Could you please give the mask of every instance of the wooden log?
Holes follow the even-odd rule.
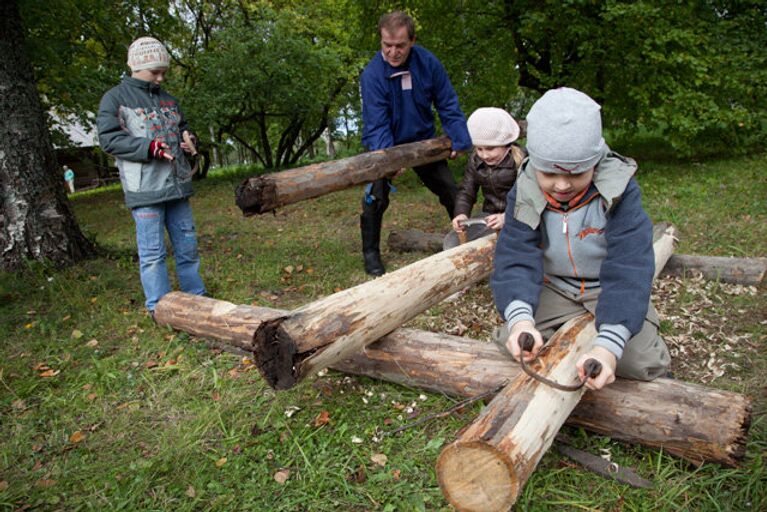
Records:
[[[683,276],[686,271],[696,271],[701,273],[705,279],[714,280],[719,280],[730,283],[757,286],[761,284],[767,274],[767,258],[743,258],[696,255],[673,254],[663,268],[661,275]],[[443,235],[412,228],[400,231],[391,231],[387,241],[389,249],[396,252],[416,252],[435,253],[442,250]]]
[[[623,441],[659,448],[697,464],[708,461],[734,467],[745,457],[745,441],[750,421],[750,400],[743,395],[674,380],[659,379],[650,383],[619,379],[603,390],[587,392],[566,422]],[[521,373],[518,364],[503,356],[494,344],[450,335],[401,328],[331,367],[342,372],[370,377],[458,397],[469,397],[490,391],[508,379],[513,379]],[[287,314],[282,310],[244,305],[172,291],[160,300],[154,313],[157,323],[198,336],[216,340],[252,355],[254,332],[262,323]]]
[[[718,280],[729,283],[757,286],[762,283],[767,272],[767,258],[747,258],[721,257],[694,255],[680,255],[672,256],[663,270],[664,274],[676,276],[684,276],[686,271],[700,271],[705,279]]]
[[[402,168],[417,166],[447,158],[451,151],[451,142],[446,136],[423,141],[405,144],[381,150],[368,152],[342,159],[314,164],[299,168],[256,176],[244,180],[235,191],[236,203],[245,216],[269,212],[279,207],[320,196],[357,185],[362,185],[393,174]]]
[[[417,229],[407,229],[403,230],[392,230],[388,236],[387,243],[390,250],[397,252],[421,252],[433,254],[442,251],[443,247],[443,236],[437,234],[425,232]]]
[[[580,427],[624,442],[658,448],[698,465],[707,462],[715,462],[728,467],[738,466],[745,456],[747,435],[751,420],[751,400],[744,395],[677,380],[666,379],[644,382],[618,378],[614,383],[598,391],[587,391],[566,421],[568,425]],[[502,354],[494,344],[455,336],[411,329],[398,329],[350,358],[333,365],[333,369],[347,373],[365,376],[458,397],[467,398],[491,391],[507,380],[511,381],[522,374],[519,365]]]
[[[555,436],[580,400],[585,388],[575,391],[561,391],[523,374],[518,376],[498,394],[456,441],[442,450],[437,462],[437,475],[444,497],[457,509],[463,511],[506,511],[515,503],[524,484],[554,440]],[[574,363],[590,350],[597,333],[592,313],[586,313],[564,324],[547,343],[532,366],[534,371],[547,379],[564,384],[574,384],[578,379]],[[654,244],[656,276],[673,253],[676,239],[674,226],[664,223],[654,226]]]
[[[495,237],[486,237],[421,260],[378,278],[329,296],[295,310],[286,317],[268,321],[258,327],[254,335],[254,351],[258,368],[269,385],[276,389],[289,389],[308,374],[327,367],[356,352],[457,291],[488,276],[492,269],[492,257],[495,246]]]

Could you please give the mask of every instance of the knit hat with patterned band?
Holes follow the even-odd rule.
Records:
[[[532,107],[527,116],[527,147],[530,163],[535,170],[548,173],[567,174],[580,174],[593,168],[605,154],[608,148],[602,136],[601,107],[586,94],[571,88],[558,88],[546,92]]]
[[[151,69],[168,68],[170,59],[169,55],[164,45],[156,39],[151,37],[141,37],[133,42],[129,47],[127,63],[133,72],[142,70]]]
[[[485,107],[475,110],[467,120],[467,127],[474,146],[487,147],[505,146],[512,143],[519,137],[520,129],[517,123],[509,113],[502,109],[491,107]]]

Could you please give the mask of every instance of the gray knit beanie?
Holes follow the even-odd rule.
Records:
[[[563,174],[580,174],[593,168],[601,159],[607,148],[602,136],[601,107],[586,94],[571,88],[558,88],[546,92],[532,107],[527,116],[527,146],[530,162],[534,169],[544,172]]]
[[[148,69],[168,68],[170,59],[168,52],[164,45],[156,39],[151,37],[140,37],[129,46],[127,63],[133,72]]]
[[[485,147],[505,146],[512,143],[519,137],[520,129],[518,125],[511,115],[503,109],[490,107],[476,109],[470,116],[467,121],[468,130],[474,146]]]

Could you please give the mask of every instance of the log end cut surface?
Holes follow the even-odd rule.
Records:
[[[437,461],[437,474],[440,486],[445,497],[457,510],[464,512],[474,511],[478,512],[507,511],[515,502],[519,489],[519,483],[515,475],[512,465],[507,456],[492,446],[482,441],[456,442],[443,450]]]

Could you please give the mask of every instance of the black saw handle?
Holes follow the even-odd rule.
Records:
[[[595,378],[602,372],[602,365],[598,360],[591,358],[584,362],[584,371],[588,379],[589,378]],[[534,337],[528,332],[523,332],[518,339],[519,345],[522,351],[532,352],[534,345]]]

